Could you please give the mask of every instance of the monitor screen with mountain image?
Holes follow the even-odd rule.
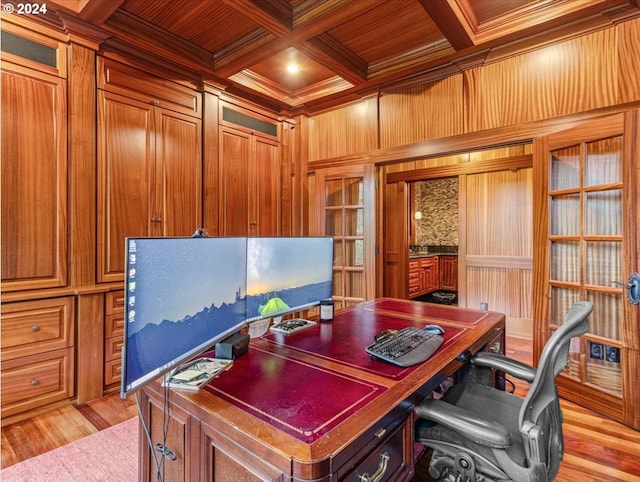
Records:
[[[217,342],[240,330],[250,321],[272,317],[309,308],[331,297],[333,245],[332,238],[315,237],[271,238],[243,238],[206,237],[202,238],[130,238],[126,239],[127,267],[125,284],[126,294],[126,314],[122,360],[121,394],[123,398],[213,346]]]
[[[333,248],[333,237],[259,237],[247,239],[247,295],[246,299],[247,321],[253,321],[299,311],[318,305],[322,301],[332,297]]]
[[[211,347],[214,343],[239,330],[245,325],[246,315],[245,293],[246,285],[246,238],[128,238],[127,242],[126,313],[122,367],[121,397],[125,397],[147,383],[177,367],[188,359]]]

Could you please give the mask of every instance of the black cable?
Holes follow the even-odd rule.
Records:
[[[136,404],[138,409],[139,418],[148,443],[150,453],[156,469],[156,475],[158,479],[158,482],[163,482],[160,478],[160,464],[154,449],[149,428],[146,420],[143,413],[140,401],[138,392],[136,392],[135,395]]]

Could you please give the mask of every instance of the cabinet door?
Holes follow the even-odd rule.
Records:
[[[249,223],[249,236],[260,236],[279,235],[281,218],[280,200],[281,184],[281,168],[279,146],[277,142],[254,136],[253,141],[254,150],[253,169],[251,168],[253,187],[250,192],[256,195],[251,201],[251,213]]]
[[[249,210],[249,160],[251,153],[251,135],[237,130],[220,127],[220,186],[219,195],[220,223],[220,233],[224,236],[248,236]]]
[[[66,82],[60,78],[10,64],[2,63],[2,107],[1,200],[2,290],[9,291],[32,288],[46,288],[66,285],[67,273],[67,212]]]
[[[167,110],[157,109],[156,116],[156,136],[155,185],[152,191],[151,236],[190,236],[201,224],[201,120]]]
[[[148,236],[150,232],[151,181],[154,170],[154,138],[153,134],[154,110],[153,106],[111,93],[99,91],[99,120],[98,155],[99,173],[98,196],[99,281],[118,281],[122,279],[125,237]]]
[[[458,260],[457,256],[440,256],[439,259],[440,289],[456,291],[457,289]]]
[[[422,260],[421,265],[422,269],[421,274],[422,277],[421,282],[422,293],[429,293],[438,289],[439,287],[438,262],[437,257],[433,257]]]

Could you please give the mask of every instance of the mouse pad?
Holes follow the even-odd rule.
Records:
[[[312,443],[354,413],[386,391],[386,387],[331,370],[281,356],[251,345],[248,352],[234,360],[232,369],[202,388],[250,413],[260,419],[306,443]]]
[[[365,348],[373,342],[375,335],[386,329],[400,329],[412,325],[421,328],[431,323],[417,321],[413,322],[406,318],[400,318],[365,310],[356,309],[339,315],[330,323],[319,323],[312,328],[289,335],[270,333],[261,338],[277,345],[283,345],[307,353],[347,365],[395,380],[400,380],[416,369],[420,364],[409,367],[400,367],[373,357],[366,353]],[[461,336],[467,329],[440,324],[445,330],[443,336],[444,342],[438,350],[442,350]]]

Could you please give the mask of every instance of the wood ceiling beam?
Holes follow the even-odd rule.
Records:
[[[455,0],[447,1],[419,0],[424,9],[428,14],[441,32],[456,51],[464,50],[475,45],[474,40],[474,28],[470,21],[464,17],[460,9],[458,9]]]
[[[73,16],[92,24],[98,26],[102,25],[117,9],[121,7],[125,0],[111,0],[107,2],[103,2],[86,0],[49,0],[49,8],[55,7],[55,9],[63,12],[72,14]]]
[[[361,83],[367,79],[368,69],[367,63],[341,44],[328,34],[323,33],[295,47],[309,57],[319,62],[326,67],[333,71],[338,75],[349,82],[356,85]]]
[[[264,29],[276,36],[281,37],[290,34],[293,29],[293,10],[290,4],[285,0],[222,0],[229,6],[238,11]]]
[[[268,32],[276,37],[266,43],[262,37],[257,41],[248,37],[236,42],[236,48],[227,50],[223,55],[216,55],[215,71],[221,76],[228,77],[268,58],[290,47],[296,47],[304,42],[360,15],[386,0],[374,0],[346,2],[342,0],[327,0],[325,1],[309,1],[296,8],[293,19],[294,30],[284,35],[278,30]],[[338,59],[338,64],[350,71],[353,66],[354,59],[350,61],[344,60],[354,56],[350,54],[343,48]],[[241,13],[246,14],[236,3],[229,0],[229,5],[237,9]],[[317,48],[321,41],[307,48],[312,55]],[[318,61],[324,62],[326,55],[326,50]],[[244,51],[242,55],[236,54],[240,50]]]

